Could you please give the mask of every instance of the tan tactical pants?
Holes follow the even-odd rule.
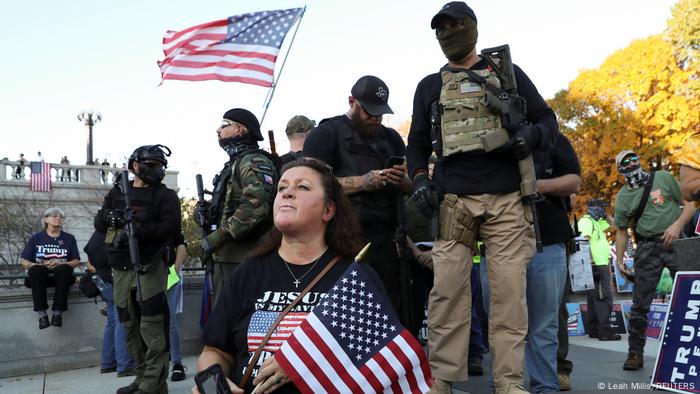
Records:
[[[433,376],[448,381],[465,381],[468,376],[467,364],[471,314],[470,270],[472,266],[473,244],[467,245],[450,237],[442,220],[458,220],[464,222],[456,226],[462,229],[471,227],[467,222],[477,220],[479,234],[486,247],[490,291],[489,344],[492,355],[494,382],[498,391],[512,383],[523,384],[524,339],[527,333],[526,275],[526,264],[534,257],[535,245],[531,211],[523,206],[518,192],[501,195],[489,194],[457,197],[449,194],[441,205],[441,225],[440,236],[433,249],[434,275],[434,286],[429,296],[428,323],[429,360]],[[445,205],[451,195],[453,204]]]

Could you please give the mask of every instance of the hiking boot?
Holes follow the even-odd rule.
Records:
[[[621,335],[612,333],[610,334],[603,335],[598,338],[599,341],[617,341],[621,339]]]
[[[433,378],[432,385],[431,390],[430,388],[429,394],[451,394],[452,392],[451,386],[451,382],[437,378]]]
[[[186,379],[186,369],[182,364],[178,363],[179,364],[174,364],[171,376],[171,381],[175,382],[177,381],[181,381]]]
[[[623,365],[623,370],[639,370],[643,368],[643,355],[639,353],[629,353],[628,356]]]
[[[569,375],[564,374],[559,372],[558,376],[559,386],[559,390],[562,391],[570,391],[572,387]]]
[[[133,367],[126,370],[117,373],[117,377],[122,377],[135,376],[137,375],[137,371],[136,367]]]
[[[44,329],[50,326],[48,316],[43,316],[39,318],[39,329]]]
[[[126,386],[122,387],[118,389],[117,388],[116,394],[133,394],[139,391],[139,383],[135,382],[134,382]]]
[[[505,386],[497,387],[496,386],[495,393],[496,394],[529,394],[529,390],[528,392],[523,386],[519,384],[512,383]]]
[[[57,315],[53,314],[51,320],[51,325],[57,327],[61,327],[62,325],[62,317],[61,315]]]
[[[468,375],[473,376],[481,376],[485,373],[484,372],[482,365],[482,360],[478,358],[470,358],[468,362]]]

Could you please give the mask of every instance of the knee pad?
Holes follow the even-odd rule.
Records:
[[[147,299],[142,301],[140,304],[142,316],[147,316],[168,315],[169,307],[168,309],[167,297],[165,293],[159,293]]]

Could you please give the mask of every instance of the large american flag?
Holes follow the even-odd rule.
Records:
[[[30,168],[31,172],[30,181],[30,190],[34,191],[49,192],[51,191],[51,167],[50,163],[42,162],[30,162]]]
[[[330,291],[322,303],[316,306],[308,317],[292,334],[275,354],[275,358],[298,388],[305,393],[373,393],[377,392],[410,393],[428,393],[431,379],[427,360],[419,342],[399,323],[395,313],[383,295],[373,285],[361,264],[353,263]]]
[[[286,34],[303,13],[303,8],[266,11],[242,14],[225,19],[199,25],[180,31],[166,31],[163,40],[163,50],[166,58],[158,63],[160,68],[163,80],[169,79],[195,81],[212,80],[248,83],[268,87],[272,85],[274,68],[278,53]]]

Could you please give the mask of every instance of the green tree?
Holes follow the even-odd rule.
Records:
[[[187,255],[193,258],[188,259],[187,265],[193,265],[199,262],[199,241],[201,237],[201,231],[194,220],[193,214],[196,203],[196,199],[192,198],[180,198],[182,219],[181,225],[183,234],[187,243]]]

